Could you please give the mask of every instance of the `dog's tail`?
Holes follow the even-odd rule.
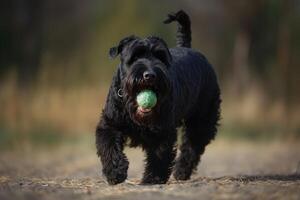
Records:
[[[163,23],[168,24],[174,21],[177,21],[177,26],[176,43],[177,47],[185,47],[190,48],[191,46],[191,23],[188,15],[182,10],[181,10],[176,13],[172,13],[168,14],[168,16],[166,20],[163,21],[165,22]]]

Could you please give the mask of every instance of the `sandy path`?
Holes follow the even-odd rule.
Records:
[[[138,184],[143,168],[143,153],[138,149],[126,149],[130,161],[129,178],[126,182],[113,187],[106,184],[100,173],[100,165],[92,145],[65,146],[47,151],[43,150],[34,153],[30,150],[23,152],[8,152],[0,154],[0,199],[116,199],[141,199],[145,200],[156,199],[166,199],[170,200],[183,199],[300,199],[300,143],[294,143],[256,143],[216,141],[208,147],[196,174],[187,182],[176,182],[172,177],[167,185],[142,186]]]

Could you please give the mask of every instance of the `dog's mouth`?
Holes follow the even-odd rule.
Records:
[[[155,112],[155,109],[153,108],[143,108],[139,106],[136,109],[136,114],[135,112],[136,120],[137,118],[139,122],[142,122],[147,124],[148,123],[152,120]]]
[[[157,77],[156,81],[150,82],[145,81],[141,78],[134,78],[137,76],[129,76],[125,81],[124,89],[125,93],[125,99],[127,99],[128,110],[132,119],[136,122],[140,124],[149,124],[153,123],[158,118],[161,106],[161,104],[164,100],[166,96],[169,86],[168,82],[163,75]],[[156,101],[155,105],[150,106],[145,106],[145,104],[137,101],[137,96],[145,90],[151,90],[156,96]]]
[[[145,108],[141,106],[138,106],[138,104],[136,101],[137,109],[137,114],[141,116],[141,117],[145,117],[151,115],[154,111],[157,105],[153,106],[155,107],[149,108]],[[156,89],[155,91],[154,87],[146,87],[142,89],[141,88],[140,92],[143,90],[150,90],[154,92],[156,94],[157,94]]]
[[[143,108],[139,106],[138,105],[137,111],[142,114],[148,114],[152,112],[152,108]]]
[[[154,107],[150,108],[145,108],[138,105],[137,100],[136,103],[137,107],[136,110],[137,114],[141,117],[150,117],[154,112],[157,106],[158,102],[157,103]],[[136,98],[138,94],[144,90],[150,90],[154,92],[157,96],[157,101],[159,101],[159,97],[158,88],[153,84],[142,84],[137,90],[136,95],[135,93]]]

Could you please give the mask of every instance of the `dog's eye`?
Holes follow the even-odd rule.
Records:
[[[140,48],[133,52],[130,58],[127,63],[130,64],[131,64],[139,58],[143,57],[146,53],[146,49],[142,48]]]
[[[164,51],[155,51],[154,54],[154,56],[164,63],[166,64],[167,60],[167,57]]]

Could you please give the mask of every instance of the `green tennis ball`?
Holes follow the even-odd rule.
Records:
[[[147,109],[151,108],[155,106],[157,102],[157,98],[155,93],[153,91],[149,90],[144,90],[142,91],[138,94],[136,99],[139,106],[143,108]]]

